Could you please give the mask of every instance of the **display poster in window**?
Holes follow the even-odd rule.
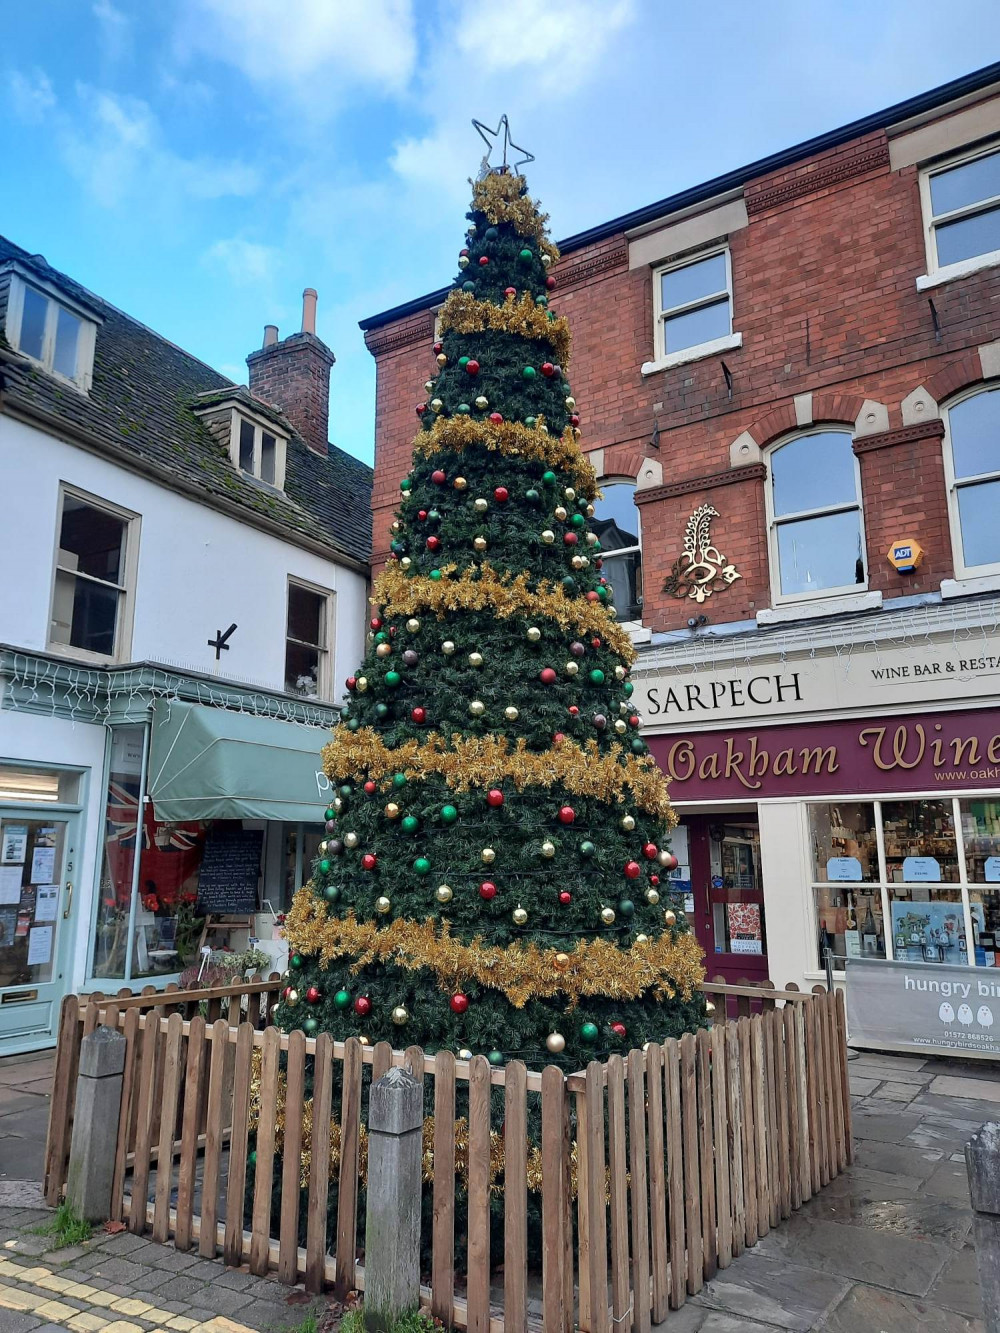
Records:
[[[986,882],[1000,882],[1000,856],[993,856],[986,858],[984,865],[984,877]]]
[[[730,953],[762,954],[761,906],[756,903],[726,903]]]
[[[0,846],[0,862],[4,865],[23,864],[26,858],[28,835],[28,826],[16,825],[7,825],[3,828],[2,839]]]
[[[942,883],[942,877],[940,864],[936,858],[925,856],[907,856],[903,862],[903,881],[909,883]]]
[[[826,864],[827,879],[832,882],[861,882],[863,877],[861,862],[857,857],[850,856],[830,857]]]
[[[198,909],[203,914],[224,915],[247,914],[256,911],[263,837],[262,830],[230,830],[211,833],[206,840],[199,876]]]
[[[51,883],[55,877],[57,828],[51,827],[38,827],[35,832],[31,866],[30,882],[34,884]]]
[[[18,913],[18,907],[0,906],[0,950],[13,947],[17,935]]]
[[[935,964],[913,965],[904,961],[849,959],[846,965],[846,999],[848,1039],[851,1044],[872,1048],[947,1055],[958,1051],[968,1056],[1000,1058],[1000,978],[975,968]]]
[[[844,931],[845,949],[845,954],[847,958],[856,958],[862,956],[861,937],[860,931],[856,929],[850,929]]]
[[[36,891],[34,920],[36,923],[55,922],[57,915],[59,888],[57,884],[37,885]]]
[[[893,952],[897,960],[911,962],[964,964],[968,962],[967,943],[965,937],[963,909],[960,902],[914,902],[896,899],[890,903],[893,940]],[[971,907],[974,930],[977,935],[985,930],[985,919],[982,905],[973,903]]]
[[[54,932],[53,927],[48,925],[31,927],[29,931],[28,943],[27,966],[43,965],[49,962],[51,958]]]
[[[0,905],[16,905],[20,904],[23,866],[17,865],[15,866],[0,866]]]

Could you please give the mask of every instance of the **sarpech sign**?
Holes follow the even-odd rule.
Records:
[[[994,969],[848,958],[846,965],[846,997],[848,1042],[868,1048],[906,1050],[927,1054],[957,1055],[1000,1059],[1000,973]]]
[[[1000,709],[977,710],[807,723],[683,734],[646,736],[651,753],[670,782],[673,802],[744,797],[793,797],[890,792],[991,788],[1000,786]]]

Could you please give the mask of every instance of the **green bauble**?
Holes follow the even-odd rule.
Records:
[[[303,960],[302,955],[296,952],[291,955],[289,961],[290,967],[294,969],[300,969],[303,965]]]
[[[356,718],[351,718],[347,724],[349,730],[356,733],[360,728],[360,720]]]
[[[471,413],[471,408],[469,404],[465,403],[460,403],[456,410],[458,414],[465,415]]]
[[[323,858],[319,863],[319,868],[321,873],[325,874],[329,873],[331,866],[331,862],[327,859]]]
[[[641,738],[637,737],[631,741],[631,748],[634,754],[639,755],[646,753],[647,747],[645,742]]]
[[[463,355],[458,359],[458,363],[459,367],[464,368],[468,365],[470,359],[467,355]]]
[[[554,485],[556,481],[556,475],[552,470],[548,470],[543,473],[542,481],[545,485]]]
[[[385,718],[389,712],[389,707],[384,703],[380,702],[375,705],[375,713],[378,718]]]
[[[521,249],[518,256],[521,261],[526,263],[531,261],[533,257],[533,251],[529,248],[526,247]]]
[[[582,528],[586,522],[584,515],[580,513],[577,513],[572,516],[571,521],[572,525],[577,528]]]
[[[410,815],[405,817],[402,821],[402,827],[404,832],[411,834],[416,833],[419,829],[419,820],[414,816]]]
[[[374,643],[384,643],[389,641],[389,637],[385,631],[378,631],[374,636]]]
[[[536,421],[536,416],[526,416],[524,423],[528,428],[534,428]]]
[[[413,483],[411,479],[407,477],[401,480],[400,485],[400,490],[404,492],[411,491]]]
[[[630,918],[634,915],[635,909],[635,905],[633,901],[629,899],[621,899],[618,905],[618,911],[623,917]]]
[[[604,683],[605,679],[605,673],[600,668],[596,668],[590,671],[589,676],[590,682],[595,685],[600,685]]]
[[[449,804],[444,806],[441,811],[441,815],[443,822],[449,824],[454,823],[458,816],[457,810],[454,806]]]
[[[256,1150],[252,1150],[248,1155],[247,1160],[249,1166],[254,1167],[256,1164],[257,1159],[257,1155]]]
[[[442,577],[441,569],[431,569],[429,577],[434,581],[440,581]]]
[[[335,903],[339,900],[340,894],[340,890],[338,886],[334,885],[327,885],[324,890],[324,896],[327,901],[331,903]]]
[[[502,1067],[505,1062],[505,1058],[502,1052],[498,1050],[491,1050],[487,1057],[490,1064],[496,1067]]]
[[[344,783],[339,787],[340,795],[345,798],[353,794],[353,786],[349,783]]]
[[[429,873],[431,866],[428,858],[422,856],[415,859],[413,866],[415,873],[422,876]]]
[[[540,496],[538,490],[531,488],[525,492],[525,498],[530,504],[535,505],[540,502]]]
[[[328,807],[325,813],[325,819],[328,821],[333,820],[336,816],[336,811],[332,807]]]
[[[398,772],[393,775],[392,784],[395,789],[401,789],[406,786],[407,782],[406,775],[402,772]]]
[[[401,683],[401,673],[391,670],[386,673],[385,680],[386,685],[395,688]]]
[[[581,1040],[589,1044],[596,1042],[599,1034],[597,1025],[593,1022],[587,1021],[582,1024],[580,1031]]]
[[[308,1016],[303,1021],[303,1030],[308,1036],[316,1033],[319,1027],[318,1020],[312,1016]]]
[[[586,858],[592,857],[596,851],[596,846],[591,840],[585,840],[580,844],[579,849],[580,855]]]
[[[522,369],[522,377],[526,380],[533,380],[536,376],[536,371],[533,366],[527,365]]]
[[[631,697],[634,691],[634,682],[626,680],[623,686],[623,689],[626,697]]]
[[[334,1004],[339,1009],[345,1009],[350,1005],[351,999],[351,995],[347,990],[341,989],[336,992],[334,998]]]

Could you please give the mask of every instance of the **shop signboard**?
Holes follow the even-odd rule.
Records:
[[[1000,1059],[1000,977],[994,972],[972,967],[930,963],[848,958],[846,964],[846,999],[848,1038],[850,1044],[867,1048],[983,1058]]]
[[[214,832],[206,839],[199,877],[198,906],[202,913],[217,915],[249,914],[256,911],[263,838],[262,830],[230,830]]]

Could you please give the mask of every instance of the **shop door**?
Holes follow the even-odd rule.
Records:
[[[65,960],[72,931],[74,888],[78,858],[78,816],[0,807],[0,1052],[8,1055],[22,1049],[36,1049],[55,1038],[67,970]]]
[[[683,819],[688,828],[695,931],[706,955],[705,966],[708,977],[723,976],[727,982],[758,981],[768,978],[768,967],[759,835],[756,814],[720,816],[691,816]]]

